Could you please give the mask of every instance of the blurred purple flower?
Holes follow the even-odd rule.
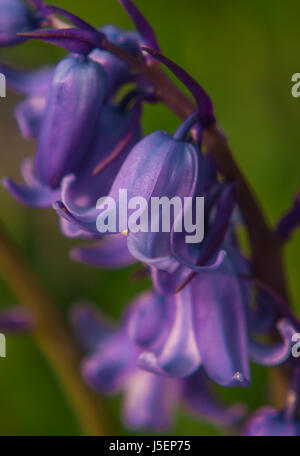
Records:
[[[285,361],[289,357],[294,329],[286,320],[281,320],[277,326],[282,338],[282,343],[272,344],[261,344],[253,338],[255,330],[250,332],[247,321],[249,311],[250,289],[238,275],[247,269],[240,255],[234,248],[226,248],[227,255],[217,272],[199,274],[179,293],[165,297],[156,297],[142,301],[132,314],[130,323],[131,337],[143,350],[138,359],[138,365],[147,370],[160,375],[184,377],[191,374],[201,365],[212,380],[224,386],[246,386],[250,383],[249,358],[261,365],[276,365]],[[157,331],[154,338],[146,342],[141,342],[140,337],[144,338],[149,326]]]
[[[14,112],[20,131],[24,138],[29,139],[36,139],[39,135],[42,118],[44,114],[46,106],[47,96],[49,92],[54,74],[55,68],[54,66],[46,66],[36,70],[24,71],[0,63],[0,72],[5,75],[7,84],[10,89],[27,97],[17,105]]]
[[[136,429],[152,428],[157,431],[167,429],[173,422],[176,412],[176,407],[181,401],[195,416],[217,424],[230,425],[235,423],[244,414],[244,409],[240,404],[227,409],[217,402],[209,390],[208,379],[200,369],[187,379],[173,379],[145,372],[137,367],[137,358],[141,350],[130,338],[128,334],[128,326],[131,320],[130,311],[126,314],[119,329],[114,330],[111,324],[104,319],[99,312],[87,305],[81,305],[73,310],[72,321],[75,332],[89,354],[83,362],[82,367],[82,374],[88,385],[98,392],[109,394],[113,394],[123,391],[125,395],[123,411],[123,418],[126,425],[131,428]],[[148,327],[147,333],[143,335],[148,341],[155,335],[156,331],[155,327]],[[148,294],[138,299],[148,300]]]
[[[262,407],[254,413],[247,424],[245,428],[244,435],[251,436],[300,436],[300,421],[295,418],[291,419],[286,417],[284,411],[279,411],[271,407]]]
[[[28,313],[23,307],[18,307],[16,306],[11,308],[5,309],[0,311],[0,332],[9,332],[7,333],[30,331],[33,327],[33,323],[32,319]]]
[[[23,0],[0,0],[0,47],[5,46],[9,46],[21,43],[24,39],[23,37],[17,36],[17,33],[26,32],[40,26],[43,18],[36,12],[31,10]]]
[[[251,416],[244,429],[244,435],[253,436],[300,436],[300,422],[298,413],[299,409],[300,391],[300,368],[298,360],[294,359],[289,363],[290,383],[289,390],[287,394],[286,403],[283,409],[279,410],[269,406],[266,406],[259,409]]]
[[[73,260],[97,267],[107,269],[117,269],[129,266],[137,261],[130,253],[128,249],[126,237],[121,235],[104,236],[101,240],[89,245],[76,247],[71,250],[70,255]]]

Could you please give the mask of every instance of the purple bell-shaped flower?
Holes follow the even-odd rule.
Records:
[[[61,61],[56,68],[54,73],[42,118],[39,133],[38,144],[33,166],[27,162],[23,165],[22,172],[25,181],[25,185],[16,184],[9,179],[4,179],[4,185],[13,195],[17,199],[25,204],[38,207],[44,207],[51,206],[55,200],[59,199],[59,188],[63,177],[83,165],[81,160],[85,159],[94,138],[96,127],[105,96],[106,86],[106,76],[101,66],[86,57],[77,55],[70,55]],[[49,71],[42,75],[49,82]],[[41,92],[45,86],[45,82],[41,83]]]
[[[25,38],[16,35],[19,33],[29,31],[40,26],[42,20],[38,13],[31,10],[25,2],[21,0],[0,0],[0,47],[13,45],[21,43]]]
[[[116,329],[98,312],[88,305],[80,305],[74,308],[72,315],[72,322],[75,333],[85,348],[88,354],[84,360],[81,369],[84,380],[93,389],[102,394],[115,394],[121,391],[125,394],[122,416],[125,425],[134,429],[152,429],[159,431],[166,429],[172,424],[176,415],[176,409],[180,402],[196,417],[218,424],[231,425],[238,421],[244,413],[244,407],[238,404],[227,409],[218,402],[209,389],[208,380],[201,369],[187,379],[170,378],[150,373],[138,368],[136,361],[141,349],[130,339],[128,331],[131,320],[131,313],[135,306],[144,303],[150,317],[151,313],[148,304],[154,310],[150,302],[154,300],[152,294],[144,293],[136,299],[124,317],[120,327]],[[149,318],[147,330],[141,339],[148,342],[155,337],[156,331]]]

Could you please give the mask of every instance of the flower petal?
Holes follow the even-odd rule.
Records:
[[[263,407],[254,413],[248,422],[244,431],[244,435],[251,436],[300,436],[300,422],[298,421],[285,420],[282,412],[280,412],[275,409],[271,407]]]
[[[247,329],[245,315],[245,295],[239,279],[234,275],[238,273],[227,248],[228,254],[218,272],[203,276],[199,275],[191,282],[193,297],[193,318],[198,346],[200,351],[205,371],[211,379],[224,386],[243,386],[248,385],[250,376],[249,371],[248,358]]]
[[[106,77],[100,65],[81,56],[70,55],[62,60],[58,65],[55,72],[42,123],[35,160],[35,167],[37,175],[42,182],[54,188],[58,186],[63,176],[73,171],[86,154],[94,135],[99,113],[104,99],[106,87]]]
[[[155,132],[147,137],[135,146],[124,163],[111,189],[110,196],[116,197],[119,189],[128,189],[128,199],[134,196],[144,197],[147,202],[152,198],[160,199],[162,196],[170,200],[175,196],[180,198],[181,205],[184,197],[193,197],[196,189],[198,176],[198,151],[192,144],[181,141],[177,141],[162,132]],[[171,238],[170,234],[174,221],[174,216],[170,223],[170,232],[162,231],[155,232],[152,228],[147,231],[131,232],[128,237],[128,247],[132,255],[139,260],[157,268],[172,272],[178,267],[179,263],[172,257],[170,249]],[[159,217],[152,209],[149,224]]]
[[[292,325],[286,320],[283,319],[278,322],[277,327],[280,333],[283,340],[282,343],[278,343],[270,345],[262,344],[254,340],[250,339],[249,344],[249,353],[252,360],[257,363],[263,365],[272,366],[280,364],[287,360],[290,354],[292,343],[293,345],[292,338],[296,332]]]
[[[168,273],[167,271],[158,269],[155,267],[151,267],[150,269],[152,282],[155,289],[159,294],[169,295],[174,294],[176,290],[187,278],[190,274],[190,269],[183,266],[179,266],[173,273]]]
[[[59,192],[50,188],[46,186],[29,186],[15,183],[15,182],[8,178],[4,178],[2,181],[2,185],[10,192],[13,197],[21,203],[31,207],[44,208],[53,206],[54,201],[56,201],[59,195]]]
[[[182,292],[172,297],[167,297],[168,313],[169,315],[165,317],[166,323],[166,330],[158,344],[152,351],[144,352],[138,358],[138,366],[159,375],[166,375],[176,377],[184,377],[190,375],[199,367],[201,360],[195,337],[195,331],[193,321],[191,295],[190,287],[186,287]]]
[[[46,104],[46,98],[42,96],[32,96],[18,104],[14,111],[17,122],[22,135],[27,139],[36,139],[38,136],[40,131],[40,127]]]
[[[89,304],[80,303],[72,308],[70,318],[73,330],[80,343],[81,343],[85,350],[90,351],[94,350],[108,338],[112,335],[113,331],[112,324],[101,314],[99,310]]]
[[[128,251],[126,239],[123,235],[112,235],[94,244],[73,248],[70,254],[72,259],[89,265],[107,269],[115,269],[126,267],[136,262],[135,258]]]
[[[23,41],[22,38],[18,37],[16,33],[29,30],[33,27],[35,27],[38,22],[35,18],[34,15],[25,3],[21,1],[17,0],[1,0],[0,30],[0,47],[13,45]]]
[[[69,222],[65,219],[61,217],[59,219],[60,228],[63,235],[70,238],[89,239],[89,240],[97,238],[97,236],[82,230],[73,224]]]
[[[28,95],[42,96],[46,96],[50,87],[51,83],[54,73],[54,66],[46,66],[36,70],[26,71],[20,70],[6,65],[0,62],[0,72],[4,74],[9,88],[21,94]]]
[[[148,291],[138,296],[131,304],[132,308],[131,315],[129,321],[129,335],[135,344],[142,348],[148,349],[157,338],[163,326],[166,315],[166,305],[164,297],[152,292]]]
[[[226,407],[219,401],[216,398],[209,389],[208,380],[201,369],[197,371],[197,372],[183,380],[183,401],[187,408],[198,417],[217,425],[224,425],[229,426],[238,422],[243,416],[245,412],[245,406],[242,404],[236,404],[230,407]]]
[[[124,405],[123,418],[125,425],[135,430],[142,429],[152,429],[156,431],[161,431],[169,428],[174,418],[174,410],[176,406],[176,402],[178,397],[178,381],[159,377],[142,371],[137,371],[127,384]]]
[[[131,375],[136,365],[136,359],[137,351],[129,339],[124,331],[118,331],[109,338],[100,346],[95,354],[87,358],[82,364],[82,375],[88,385],[98,392],[105,393],[114,393],[122,389]]]
[[[93,143],[90,148],[89,155],[85,160],[84,166],[79,169],[75,176],[66,176],[62,182],[62,192],[61,199],[67,208],[74,216],[79,215],[84,216],[84,214],[94,209],[99,198],[108,195],[111,186],[121,166],[131,149],[141,136],[140,125],[141,110],[139,106],[133,106],[131,109],[123,110],[114,105],[108,105],[103,107],[100,117],[97,124],[96,133]],[[121,144],[123,137],[127,135],[128,131],[132,134],[130,138],[125,144]],[[99,164],[106,161],[106,164],[100,172],[95,171]],[[116,149],[118,154],[110,160],[111,156]],[[99,210],[95,215],[95,225]]]

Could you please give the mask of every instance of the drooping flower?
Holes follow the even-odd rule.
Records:
[[[249,436],[300,436],[299,402],[300,398],[300,371],[298,359],[294,359],[289,363],[290,383],[290,387],[287,394],[285,406],[280,410],[270,406],[266,406],[259,409],[253,414],[245,425],[243,434]]]
[[[17,105],[14,112],[20,131],[23,137],[27,139],[34,139],[38,138],[42,119],[45,111],[47,98],[51,86],[51,82],[53,78],[55,67],[49,65],[36,70],[24,71],[0,63],[0,72],[4,74],[6,79],[7,84],[10,89],[27,97]]]
[[[155,132],[145,138],[133,148],[113,183],[107,199],[117,201],[121,190],[126,190],[128,200],[137,197],[142,199],[147,203],[153,198],[168,197],[171,201],[173,197],[184,199],[193,198],[205,189],[203,174],[204,162],[196,145],[185,139],[192,127],[196,124],[195,128],[200,129],[199,142],[201,138],[201,126],[206,128],[214,123],[213,107],[210,99],[203,89],[186,73],[177,66],[171,62],[170,68],[186,84],[193,94],[198,104],[199,113],[193,114],[183,123],[173,137],[163,132]],[[170,232],[176,224],[173,216],[169,233],[163,228],[159,228],[158,232],[132,231],[129,226],[119,226],[115,232],[122,232],[129,229],[127,240],[128,248],[132,256],[156,269],[169,272],[175,271],[181,263],[176,257],[175,250],[171,251],[172,242]],[[62,201],[56,205],[57,212],[79,230],[88,232],[95,236],[99,235],[97,222],[100,210],[75,211]],[[121,2],[129,12],[138,27],[144,20],[131,1]],[[83,24],[76,18],[69,19],[82,30],[93,34],[84,42],[96,40],[95,30],[91,30],[89,25]],[[217,267],[221,262],[222,256],[218,255],[213,265],[196,265],[208,269]],[[68,33],[69,46],[79,46],[72,34]],[[140,209],[140,219],[148,217],[147,210]],[[147,26],[148,40],[154,40],[151,30]],[[214,252],[207,254],[207,262],[212,257]],[[69,13],[64,13],[66,18],[70,18]],[[117,213],[120,206],[117,202]],[[183,221],[181,215],[178,221]],[[148,222],[152,224],[153,218]]]
[[[39,13],[30,9],[23,0],[0,0],[0,47],[5,46],[11,46],[20,43],[25,40],[23,37],[17,36],[17,33],[26,32],[31,30],[40,26],[42,19]]]
[[[286,361],[290,354],[292,339],[295,330],[287,320],[281,320],[276,324],[282,338],[282,343],[268,345],[260,343],[255,339],[255,328],[248,326],[248,315],[252,310],[249,303],[249,286],[238,276],[248,268],[238,251],[231,247],[224,246],[227,254],[220,268],[214,272],[199,274],[179,293],[162,298],[152,298],[152,302],[137,306],[131,318],[130,326],[132,339],[145,350],[138,357],[138,366],[158,375],[181,377],[191,375],[201,364],[206,373],[213,381],[224,386],[245,386],[250,383],[249,358],[261,365],[276,365]],[[144,338],[149,326],[155,328],[157,333],[154,339],[146,343],[140,341],[140,337]]]
[[[3,180],[5,187],[19,200],[25,204],[40,207],[50,206],[59,196],[59,188],[62,178],[82,166],[82,160],[86,160],[86,155],[95,135],[95,130],[104,99],[106,87],[106,76],[101,66],[87,58],[76,55],[70,55],[62,60],[56,68],[51,84],[44,113],[42,118],[33,170],[26,165],[25,185],[18,185],[8,179]]]
[[[145,208],[141,208],[140,218],[146,217],[150,226],[157,214],[150,214],[148,220],[148,203],[154,199],[167,198],[171,201],[173,197],[179,198],[182,203],[185,197],[193,199],[199,189],[199,176],[201,176],[201,156],[196,146],[190,142],[185,141],[185,136],[197,118],[197,114],[191,116],[178,130],[173,137],[163,132],[156,132],[151,134],[138,143],[130,152],[113,182],[107,199],[117,202],[113,209],[118,216],[120,206],[124,203],[118,199],[121,191],[127,191],[127,201],[133,201],[135,197],[142,198],[145,203]],[[129,251],[135,258],[155,268],[171,272],[178,268],[179,263],[171,251],[171,234],[175,221],[175,215],[170,221],[169,231],[160,227],[156,230],[147,230],[131,231],[129,224],[122,226],[117,222],[116,232],[122,232],[129,228],[127,243]],[[99,234],[97,223],[100,210],[91,208],[87,211],[75,211],[71,206],[61,202],[56,208],[59,214],[79,228],[95,235]],[[182,218],[181,211],[178,217]],[[107,203],[105,199],[103,206]],[[98,196],[102,196],[99,192]]]
[[[35,168],[38,178],[44,183],[52,188],[57,188],[63,176],[74,170],[81,162],[92,142],[94,135],[99,113],[103,104],[107,84],[106,77],[101,66],[87,58],[81,56],[71,55],[61,61],[57,67],[52,82],[50,92],[42,122],[35,159]]]
[[[131,108],[124,108],[119,105],[107,105],[103,107],[97,127],[97,133],[91,146],[90,155],[84,164],[84,167],[72,175],[66,176],[62,181],[61,201],[56,202],[54,206],[59,215],[66,218],[68,223],[72,225],[76,228],[76,224],[73,223],[73,218],[80,218],[82,214],[87,214],[91,213],[93,217],[97,201],[100,197],[105,196],[109,193],[110,188],[120,168],[134,144],[138,141],[141,135],[140,121],[141,111],[141,104],[138,100]],[[65,211],[72,213],[73,217],[69,219],[65,216]],[[103,168],[100,172],[94,173],[95,168],[99,167],[99,163]],[[92,233],[99,238],[99,233]],[[83,229],[79,225],[78,229]]]
[[[118,56],[105,49],[104,43],[108,43],[127,52],[129,56],[141,56],[140,45],[149,42],[143,38],[144,31],[147,34],[146,30],[142,30],[140,34],[134,31],[126,31],[114,25],[103,26],[98,30],[75,15],[66,10],[55,6],[45,5],[44,10],[49,14],[62,16],[78,28],[67,28],[59,30],[55,29],[37,30],[31,33],[26,34],[27,38],[40,39],[58,45],[69,51],[88,56],[93,60],[101,64],[107,76],[108,85],[105,99],[109,100],[123,84],[131,81],[135,81],[135,76],[131,74],[131,69],[128,63],[123,60]],[[142,84],[146,84],[144,80]]]
[[[0,63],[0,71],[5,75],[8,87],[17,92],[28,97],[18,104],[15,110],[15,116],[22,135],[27,139],[36,139],[39,135],[43,116],[46,109],[46,103],[51,87],[51,83],[54,73],[54,67],[50,66],[31,71],[22,71]],[[101,49],[94,49],[89,53],[89,58],[99,64],[106,74],[107,84],[106,90],[104,96],[107,101],[111,99],[122,85],[133,80],[128,64],[109,52]],[[127,50],[130,54],[135,55],[139,52],[139,44],[140,36],[135,32],[127,31],[112,25],[102,26],[100,30],[113,43]]]
[[[218,248],[227,229],[234,201],[232,192],[230,187],[222,188],[217,182],[215,166],[209,153],[200,158],[202,162],[201,181],[204,192],[207,196],[205,205],[206,211],[205,217],[207,221],[206,232],[212,228],[215,235],[210,237],[206,243],[206,234],[203,243],[190,245],[187,261],[195,260],[195,266],[198,259],[205,261],[210,259]],[[72,249],[71,254],[72,259],[83,262],[90,265],[103,268],[118,268],[125,267],[138,260],[129,252],[127,244],[127,237],[123,235],[114,235],[110,236],[103,236],[101,240],[90,245],[83,245]],[[150,270],[154,285],[158,292],[162,294],[174,293],[177,287],[181,285],[186,278],[192,273],[188,263],[188,266],[181,265],[173,274],[150,266]],[[76,233],[83,237],[81,233],[87,233],[73,226],[74,237],[78,237]],[[209,214],[215,211],[219,205],[222,210],[217,211],[218,217],[210,217]],[[219,240],[217,243],[215,234],[218,234]],[[211,252],[208,256],[208,250],[209,245]],[[203,267],[199,267],[199,270],[203,271]],[[72,224],[65,221],[70,227]]]
[[[278,410],[272,407],[262,407],[253,414],[246,426],[244,433],[244,435],[251,436],[300,436],[300,420],[286,418],[284,411]]]
[[[168,378],[146,372],[137,367],[137,357],[142,349],[133,343],[128,334],[128,326],[131,320],[130,311],[124,316],[121,326],[117,329],[113,329],[112,325],[94,309],[87,305],[81,305],[73,310],[72,321],[75,332],[88,353],[82,364],[82,375],[89,386],[102,394],[115,394],[119,392],[124,392],[123,421],[129,427],[135,429],[142,429],[149,428],[157,431],[167,429],[175,419],[177,405],[181,402],[193,415],[217,424],[229,425],[234,423],[240,418],[245,410],[239,405],[226,409],[215,399],[209,389],[208,380],[202,370],[198,370],[195,374],[185,379]],[[155,336],[156,329],[150,325],[144,335],[144,340],[149,340]],[[149,301],[148,294],[139,299]]]

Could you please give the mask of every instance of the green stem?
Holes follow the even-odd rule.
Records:
[[[54,370],[75,414],[84,435],[107,435],[107,416],[101,413],[100,399],[88,390],[82,382],[79,375],[80,352],[76,349],[76,345],[55,306],[31,270],[28,266],[1,224],[0,225],[0,273],[14,292],[20,303],[30,311],[34,321],[34,326],[33,334],[40,348],[47,358]]]

